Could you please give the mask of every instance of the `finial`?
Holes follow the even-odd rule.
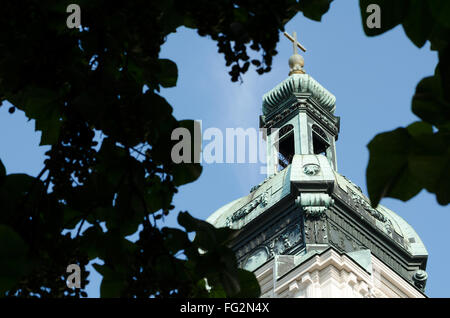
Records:
[[[302,56],[297,52],[297,47],[299,47],[302,51],[306,52],[306,48],[303,47],[297,40],[297,36],[296,32],[293,32],[293,36],[289,35],[286,31],[284,34],[289,40],[293,42],[293,55],[289,58],[289,62],[290,70],[289,75],[296,74],[305,74],[305,72],[303,69],[304,64],[304,60]]]

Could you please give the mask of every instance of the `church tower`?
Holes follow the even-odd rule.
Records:
[[[227,226],[241,231],[232,244],[240,266],[254,272],[260,284],[263,297],[425,297],[427,251],[419,236],[409,224],[394,212],[380,205],[375,210],[359,187],[338,172],[335,145],[338,136],[340,124],[339,117],[334,116],[336,97],[304,71],[304,59],[297,52],[297,47],[306,52],[295,36],[284,33],[293,42],[294,53],[289,60],[290,72],[287,78],[263,96],[262,111],[260,118],[260,127],[264,129],[267,146],[267,178],[260,184],[252,188],[249,194],[222,207],[208,218],[208,222],[218,227]]]

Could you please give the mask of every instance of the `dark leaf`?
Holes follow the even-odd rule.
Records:
[[[190,155],[187,162],[175,163],[172,166],[173,171],[172,173],[173,177],[173,181],[176,186],[180,186],[194,181],[198,179],[201,174],[202,170],[202,166],[197,162],[200,162],[201,150],[201,133],[199,124],[197,121],[189,120],[184,120],[179,122],[179,127],[186,129],[189,133],[190,139],[185,141],[185,137],[180,137],[179,143],[182,143],[187,146],[183,146],[183,151],[189,151]]]
[[[300,10],[303,12],[304,16],[313,20],[317,21],[321,21],[322,16],[329,10],[330,5],[333,0],[301,0],[299,6]]]
[[[260,297],[261,291],[261,289],[259,284],[256,278],[254,273],[247,271],[243,269],[238,269],[238,276],[240,287],[240,292],[233,296],[233,297],[242,298],[256,298]]]
[[[168,59],[160,59],[159,61],[159,65],[160,71],[157,75],[158,80],[161,86],[166,88],[176,86],[177,81],[178,77],[178,69],[176,64],[172,61]]]
[[[431,33],[434,27],[434,21],[429,10],[429,1],[415,0],[410,0],[409,8],[407,14],[403,20],[403,27],[406,33],[409,38],[417,47],[421,47],[425,44]],[[396,2],[395,0],[390,2]],[[382,16],[384,13],[382,11]]]
[[[450,134],[446,133],[432,133],[431,129],[427,132],[423,131],[412,134],[414,138],[413,142],[414,148],[408,159],[408,164],[415,179],[419,181],[422,186],[430,192],[436,194],[436,198],[439,204],[444,205],[450,203],[450,185],[448,181],[450,176]]]
[[[23,239],[13,230],[6,225],[0,224],[0,256],[1,254],[0,263],[0,295],[2,295],[16,284],[17,284],[21,277],[26,274],[28,269],[27,264],[27,246]]]
[[[28,118],[35,120],[35,129],[42,132],[40,145],[51,145],[57,142],[62,122],[62,116],[60,106],[57,101],[58,97],[57,93],[48,89],[34,86],[32,86],[27,90],[25,90],[11,98],[11,102],[18,108],[23,110]]]
[[[390,0],[359,0],[363,28],[366,35],[370,36],[374,36],[379,35],[389,30],[402,23],[408,12],[410,0],[398,0],[394,1]],[[369,28],[367,22],[368,16],[369,18],[372,12],[367,12],[368,8],[372,4],[377,4],[380,8],[381,23],[380,28]]]
[[[178,229],[165,227],[162,229],[162,233],[165,239],[165,244],[167,249],[173,254],[177,253],[178,251],[183,250],[189,245],[190,241],[188,237],[186,232]]]
[[[430,124],[423,122],[416,122],[405,128],[399,128],[393,131],[379,134],[369,143],[370,157],[366,174],[368,191],[373,207],[377,206],[382,197],[391,197],[406,201],[418,194],[424,188],[431,192],[436,194],[437,200],[440,204],[448,204],[450,200],[450,187],[448,183],[450,160],[450,141],[448,133],[434,133]]]
[[[448,41],[446,47],[439,52],[439,62],[435,76],[439,75],[441,82],[442,93],[443,97],[448,104],[450,104],[450,44]],[[450,39],[450,29],[448,29],[449,33],[448,39]]]
[[[450,28],[450,2],[446,0],[434,0],[430,1],[425,1],[429,7],[432,15],[433,17],[438,23],[447,28]]]
[[[196,163],[181,163],[179,164],[175,164],[174,163],[172,175],[173,173],[173,179],[174,183],[176,186],[180,186],[194,181],[198,179],[201,174],[202,170],[202,166],[200,164]]]
[[[438,73],[434,76],[425,78],[421,80],[417,86],[415,95],[414,95],[412,103],[412,111],[420,118],[438,127],[449,124],[450,120],[450,103],[445,100],[443,94],[441,83],[441,79]]]
[[[4,165],[3,164],[1,160],[0,161],[0,178],[6,175],[6,170]]]
[[[399,128],[393,131],[378,134],[368,145],[370,156],[366,172],[367,183],[367,187],[372,206],[376,207],[381,199],[387,196],[400,199],[404,201],[408,200],[421,191],[422,187],[412,176],[408,164],[408,157],[410,150],[411,137],[405,128]]]
[[[67,229],[73,229],[81,220],[83,216],[82,212],[66,207],[63,211],[64,215],[63,220],[64,228]]]
[[[100,288],[100,296],[103,298],[117,298],[121,296],[121,294],[125,287],[125,279],[120,273],[116,272],[108,266],[105,265],[101,265],[94,263],[93,266],[103,277]]]
[[[177,219],[178,219],[178,223],[185,228],[187,232],[200,231],[205,231],[210,232],[212,236],[215,229],[214,226],[207,222],[202,220],[197,219],[193,217],[187,212],[180,212]]]

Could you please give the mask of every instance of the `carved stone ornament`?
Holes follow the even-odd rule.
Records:
[[[419,269],[413,275],[413,279],[415,286],[424,291],[428,275],[426,272],[426,271]]]
[[[322,218],[317,219],[307,220],[305,223],[305,230],[304,228],[306,243],[315,244],[324,244],[328,242],[327,227],[326,222],[327,221]]]
[[[297,206],[301,207],[305,213],[305,217],[312,217],[316,218],[321,217],[328,208],[334,204],[334,200],[326,193],[302,193],[297,197],[296,202]]]
[[[320,166],[316,164],[307,164],[303,166],[303,171],[306,175],[311,176],[317,175],[318,174],[320,170]]]
[[[303,241],[301,229],[300,224],[296,224],[295,226],[291,226],[279,235],[274,238],[265,244],[261,245],[254,250],[246,259],[243,264],[243,268],[247,270],[252,271],[257,268],[276,255],[281,255],[285,254],[293,247],[299,244]]]
[[[368,212],[368,213],[376,219],[382,222],[387,222],[388,220],[387,219],[382,213],[371,207],[369,203],[354,191],[352,189],[348,188],[349,189],[351,193],[351,197],[355,204],[358,206],[358,205]]]
[[[318,110],[317,110],[315,106],[308,104],[307,107],[306,107],[309,112],[316,117],[318,121],[322,123],[323,125],[327,127],[336,134],[338,133],[338,129],[336,125],[337,123],[337,119],[334,119],[331,121],[324,115]]]
[[[282,255],[293,246],[298,244],[302,240],[301,229],[299,223],[294,227],[289,229],[273,240],[269,244],[269,252],[270,256],[278,255]]]
[[[246,205],[232,214],[231,216],[226,219],[226,225],[229,226],[233,223],[238,221],[243,218],[249,214],[259,206],[264,208],[267,204],[269,199],[269,195],[268,191],[266,191],[257,198]]]

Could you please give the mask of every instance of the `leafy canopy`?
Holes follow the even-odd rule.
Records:
[[[360,0],[361,17],[365,33],[369,36],[377,36],[401,24],[409,39],[418,47],[422,47],[429,40],[432,49],[438,52],[439,62],[435,69],[434,76],[426,77],[419,82],[412,100],[412,112],[421,119],[405,128],[400,128],[377,135],[368,145],[370,157],[366,173],[368,191],[372,204],[375,208],[383,197],[391,197],[406,201],[415,196],[423,189],[435,194],[439,204],[446,205],[450,203],[450,2],[443,0],[400,0],[396,1],[380,0]],[[366,8],[371,3],[379,4],[381,11],[381,28],[368,28],[365,22],[367,17]]]
[[[285,24],[299,11],[316,21],[328,10],[330,1],[260,0],[224,0],[216,1],[196,0],[132,1],[80,0],[82,29],[68,29],[66,8],[73,1],[25,0],[2,3],[2,18],[0,22],[0,102],[8,101],[13,105],[8,112],[19,110],[35,121],[36,129],[42,133],[40,144],[50,146],[41,173],[36,177],[20,174],[8,174],[0,160],[0,294],[9,296],[42,297],[86,296],[86,266],[91,259],[100,258],[105,264],[94,266],[102,276],[101,297],[190,297],[259,296],[259,286],[253,274],[237,268],[235,256],[227,245],[235,233],[228,229],[219,229],[184,212],[177,217],[184,230],[163,227],[162,220],[173,209],[172,198],[180,186],[195,181],[203,170],[199,164],[174,164],[171,159],[171,132],[178,127],[192,126],[186,121],[178,121],[172,114],[172,107],[160,93],[160,88],[176,86],[178,74],[177,65],[172,61],[159,58],[160,49],[169,34],[181,26],[195,29],[200,36],[207,36],[217,43],[219,53],[223,54],[232,81],[237,81],[252,65],[260,75],[270,70],[275,48]],[[82,267],[82,290],[67,289],[65,282],[66,267],[74,262]],[[125,238],[139,229],[139,238],[134,243]],[[261,59],[250,59],[247,50],[260,52]],[[193,241],[187,234],[191,232],[196,233]]]

